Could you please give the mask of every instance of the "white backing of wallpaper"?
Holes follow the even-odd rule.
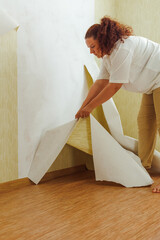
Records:
[[[146,170],[142,165],[140,160],[135,154],[125,150],[98,122],[91,114],[91,130],[92,142],[93,156],[95,171],[96,180],[102,180],[112,181],[120,184],[126,187],[137,187],[151,185],[153,181]]]
[[[0,4],[11,16],[17,20],[20,26],[18,33],[18,114],[18,156],[19,178],[26,177],[36,149],[43,131],[51,126],[55,128],[60,125],[70,121],[73,119],[87,93],[87,84],[84,75],[84,65],[86,58],[93,59],[93,56],[89,56],[89,51],[85,44],[84,36],[86,31],[94,22],[94,0],[46,0],[36,0],[32,1],[18,0],[0,0]]]
[[[61,151],[66,143],[77,121],[76,119],[65,124],[55,128],[46,130],[44,134],[42,136],[38,145],[32,162],[30,168],[28,175],[28,179],[29,177],[33,182],[37,184],[45,174],[46,173]]]

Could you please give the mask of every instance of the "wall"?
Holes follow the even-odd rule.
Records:
[[[95,0],[95,22],[98,23],[99,23],[100,20],[103,16],[108,15],[112,17],[115,17],[116,11],[116,9],[115,0]]]
[[[159,43],[160,43],[160,32],[159,28],[160,16],[159,12],[160,6],[160,1],[158,0],[133,0],[135,1],[129,0],[115,0],[116,8],[116,18],[118,19],[122,22],[132,26],[136,35],[138,35],[146,37],[150,39]]]
[[[8,181],[13,179],[26,177],[37,146],[39,142],[41,135],[44,130],[52,125],[53,128],[73,119],[83,100],[86,94],[87,88],[87,84],[84,79],[84,56],[88,55],[87,48],[84,42],[84,33],[86,28],[94,23],[94,0],[79,0],[78,2],[70,0],[70,6],[67,0],[48,0],[47,2],[43,0],[28,1],[22,0],[0,0],[1,7],[7,11],[9,15],[16,19],[20,26],[18,33],[18,48],[17,52],[18,58],[18,80],[14,78],[15,82],[13,87],[9,77],[6,83],[7,87],[3,93],[3,97],[2,101],[7,101],[2,112],[1,126],[6,135],[2,135],[3,140],[2,145],[2,157],[1,161],[2,165],[1,172],[2,172],[0,182]],[[62,152],[58,157],[56,162],[52,165],[52,170],[60,169],[82,164],[88,156],[78,152],[70,146],[66,145]],[[18,137],[17,134],[17,115],[12,114],[12,108],[18,111]],[[4,54],[10,55],[9,49],[5,47],[3,49]],[[4,71],[10,74],[8,70],[8,64],[6,61]],[[14,90],[18,90],[18,95],[15,91],[13,96],[9,93]],[[11,99],[6,98],[9,94]],[[16,155],[18,146],[18,156]]]
[[[157,42],[160,42],[160,34],[159,27],[160,17],[158,9],[160,9],[160,0],[153,0],[155,1],[148,0],[95,0],[95,22],[99,22],[100,18],[106,14],[132,26],[135,32],[135,34],[147,37]],[[0,117],[1,123],[1,149],[0,182],[7,181],[18,178],[18,148],[17,140],[18,136],[17,116],[15,113],[17,112],[17,96],[16,91],[17,87],[16,76],[16,71],[14,70],[11,81],[8,77],[8,81],[1,81],[1,113]],[[114,100],[120,113],[125,135],[126,134],[137,138],[137,124],[136,119],[141,99],[141,95],[132,93],[122,90],[121,90],[114,96]],[[66,145],[50,169],[50,171],[62,168],[78,165],[92,160],[92,157],[70,146]],[[12,47],[9,42],[9,47],[1,48],[1,52],[9,51],[11,50],[13,54],[11,55],[16,63],[15,47],[16,43],[16,36],[12,35],[11,40],[13,36]],[[12,6],[15,7],[15,0],[12,5],[10,1],[0,0],[1,4],[12,9]],[[8,71],[8,61],[5,67],[5,74],[11,74]],[[160,140],[156,148],[160,151],[160,146]],[[3,91],[4,83],[7,92]],[[1,41],[1,46],[3,46],[4,40]],[[14,90],[10,92],[11,88]],[[97,61],[99,65],[101,63]]]

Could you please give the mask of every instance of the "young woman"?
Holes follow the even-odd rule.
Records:
[[[138,153],[143,165],[147,169],[151,168],[151,167],[156,140],[157,129],[160,135],[160,55],[160,45],[146,38],[138,36],[134,36],[132,28],[122,24],[108,17],[101,18],[101,23],[92,25],[88,30],[85,36],[85,40],[91,54],[103,59],[98,78],[91,87],[87,96],[81,107],[75,116],[75,118],[80,118],[88,117],[92,110],[112,97],[121,87],[129,91],[143,93],[141,105],[137,120],[139,132]],[[160,183],[154,189],[153,187],[152,192],[160,193]]]

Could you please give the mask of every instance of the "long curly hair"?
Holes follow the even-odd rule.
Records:
[[[125,39],[132,35],[133,35],[133,30],[130,26],[122,24],[115,20],[109,17],[106,17],[106,16],[102,18],[100,24],[95,24],[90,27],[87,31],[85,35],[85,39],[92,37],[96,40],[98,40],[99,46],[103,54],[104,53],[110,55],[115,44],[118,40],[124,41],[123,39]]]

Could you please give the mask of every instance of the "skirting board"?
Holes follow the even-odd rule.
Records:
[[[41,180],[39,184],[42,184],[40,183],[45,182],[56,178],[65,176],[80,172],[87,171],[88,171],[85,165],[80,165],[78,166],[72,167],[64,169],[57,170],[52,172],[47,172]],[[4,193],[19,189],[24,187],[32,185],[36,186],[30,179],[26,177],[26,178],[19,179],[11,181],[6,182],[4,183],[0,183],[0,193]]]

